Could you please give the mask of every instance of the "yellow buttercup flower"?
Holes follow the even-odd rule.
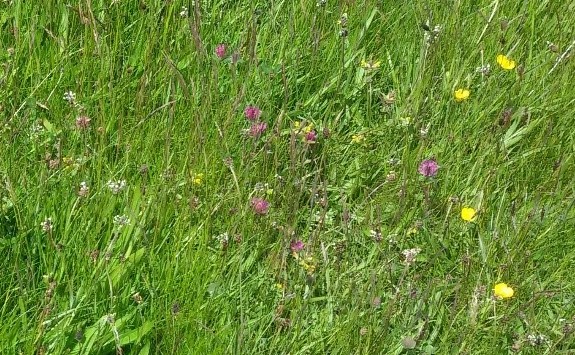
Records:
[[[516,66],[516,62],[513,60],[502,54],[499,54],[497,57],[497,62],[503,69],[507,70],[511,70],[515,68]]]
[[[202,173],[194,173],[192,177],[192,181],[194,185],[201,185],[203,180],[204,174]]]
[[[514,290],[505,283],[499,283],[494,286],[493,292],[494,291],[495,296],[500,299],[504,299],[511,298],[514,294]]]
[[[457,102],[461,102],[466,100],[468,99],[470,95],[470,91],[467,89],[457,89],[459,90],[455,90],[454,95],[455,99]]]
[[[474,208],[468,207],[463,207],[461,211],[461,217],[464,221],[471,222],[475,220],[476,216],[476,211]]]

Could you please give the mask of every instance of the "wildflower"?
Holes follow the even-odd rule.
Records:
[[[542,345],[548,342],[549,342],[549,338],[546,335],[542,334],[530,334],[528,335],[527,335],[526,339],[529,343],[533,347]]]
[[[381,65],[381,61],[375,61],[375,62],[371,60],[370,61],[362,60],[360,64],[360,65],[363,69],[372,70],[378,69]]]
[[[464,221],[471,222],[475,220],[476,216],[476,211],[474,208],[468,207],[463,207],[461,211],[461,217]]]
[[[364,139],[365,138],[363,134],[353,134],[351,139],[352,143],[361,143]]]
[[[68,103],[72,105],[74,104],[76,99],[76,95],[75,93],[71,91],[68,91],[64,93],[63,99],[68,102]]]
[[[260,215],[264,215],[268,213],[269,207],[269,202],[261,198],[256,197],[251,199],[251,204],[252,208],[256,214]]]
[[[497,57],[497,62],[501,67],[502,68],[506,70],[511,70],[515,68],[516,66],[516,62],[513,60],[502,54],[499,54]]]
[[[316,262],[313,256],[306,256],[299,261],[299,265],[309,274],[307,275],[311,275],[315,272],[316,268]]]
[[[420,128],[420,136],[422,139],[426,139],[428,135],[430,127],[428,124],[427,126]]]
[[[198,185],[198,186],[202,184],[203,179],[204,175],[203,173],[194,173],[192,177],[192,182],[194,185]]]
[[[184,18],[188,17],[188,8],[186,6],[183,6],[182,5],[181,10],[179,14],[180,17]]]
[[[122,228],[122,227],[130,224],[130,220],[128,216],[124,215],[117,215],[113,217],[113,222],[118,228]]]
[[[254,121],[258,119],[259,118],[261,114],[261,110],[256,106],[250,105],[245,108],[244,113],[245,117],[250,121]]]
[[[514,290],[505,283],[499,283],[495,285],[493,290],[494,292],[495,297],[499,298],[500,299],[506,299],[512,297],[514,294]]]
[[[87,129],[89,127],[91,120],[89,117],[83,115],[76,118],[75,124],[78,129],[83,130]]]
[[[256,138],[260,137],[267,128],[267,124],[264,122],[259,122],[252,124],[248,132],[248,134],[254,138]]]
[[[40,225],[42,229],[43,232],[47,233],[51,233],[53,229],[53,225],[52,220],[51,218],[46,218]]]
[[[223,247],[227,246],[229,242],[229,234],[226,232],[224,232],[214,237]]]
[[[80,183],[80,186],[78,192],[78,196],[83,197],[87,197],[89,194],[89,188],[86,182],[84,181]]]
[[[432,30],[429,25],[425,24],[424,40],[426,45],[428,47],[435,43],[438,40],[441,33],[443,29],[443,25],[435,25]]]
[[[299,252],[304,249],[305,245],[301,240],[295,240],[297,241],[292,241],[290,245],[290,248],[293,253],[295,253]]]
[[[410,265],[414,263],[417,256],[421,251],[421,249],[419,248],[414,248],[410,249],[407,249],[402,251],[403,257],[404,255],[406,265]]]
[[[370,230],[370,235],[375,242],[381,242],[383,238],[380,230],[378,229],[374,229],[376,230]]]
[[[406,127],[407,127],[411,124],[413,120],[412,117],[408,116],[403,116],[405,117],[400,117],[400,122],[401,126]]]
[[[348,17],[347,13],[343,13],[340,18],[337,22],[339,26],[345,27],[347,26],[348,18]]]
[[[222,43],[216,46],[215,53],[218,58],[222,59],[225,57],[226,53],[226,45]]]
[[[439,167],[435,160],[431,159],[427,159],[423,161],[422,161],[420,165],[419,164],[418,172],[422,175],[426,177],[432,177],[436,175],[439,168]]]
[[[478,67],[474,70],[478,73],[481,73],[482,75],[487,76],[491,73],[491,66],[490,64],[486,64],[486,65]]]
[[[113,194],[117,194],[122,191],[126,188],[126,181],[124,180],[114,181],[110,180],[107,182],[107,186],[109,189]]]
[[[136,292],[131,296],[132,300],[138,304],[141,304],[143,301],[143,299],[139,292]]]
[[[312,143],[316,141],[317,139],[317,134],[315,130],[311,130],[310,132],[306,133],[305,137],[305,141],[309,143]]]
[[[459,90],[455,90],[454,95],[455,99],[457,102],[461,102],[466,100],[468,99],[470,95],[470,91],[467,89],[457,89]]]

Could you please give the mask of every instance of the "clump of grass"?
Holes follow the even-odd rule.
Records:
[[[4,119],[0,131],[0,237],[3,299],[0,349],[6,353],[61,354],[148,353],[441,353],[568,352],[575,347],[575,282],[571,276],[575,261],[573,183],[574,167],[573,42],[569,3],[458,3],[448,6],[415,1],[411,5],[366,3],[358,4],[308,0],[290,4],[283,2],[94,2],[37,6],[29,2],[6,1],[2,10],[0,111]]]

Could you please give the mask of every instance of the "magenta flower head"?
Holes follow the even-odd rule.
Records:
[[[439,167],[435,160],[431,159],[427,159],[423,161],[420,163],[418,170],[420,174],[426,177],[434,177],[437,173]]]
[[[304,249],[305,245],[301,240],[295,240],[297,241],[292,241],[290,245],[290,248],[293,253],[297,253]]]
[[[216,46],[215,53],[218,58],[223,59],[226,55],[226,45],[222,43]]]
[[[264,198],[255,197],[251,199],[251,204],[252,208],[256,214],[261,215],[266,215],[269,209],[269,202],[263,199]]]
[[[315,130],[312,130],[306,134],[305,137],[306,142],[311,143],[316,141],[317,139],[317,134]]]
[[[245,117],[250,121],[253,121],[258,120],[261,114],[261,110],[256,106],[255,106],[250,105],[245,108],[244,113]]]
[[[264,122],[255,122],[257,123],[253,123],[248,132],[251,137],[255,138],[259,138],[267,128],[267,124]]]

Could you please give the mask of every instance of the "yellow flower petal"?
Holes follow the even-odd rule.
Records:
[[[511,298],[514,294],[514,290],[505,283],[499,283],[494,286],[493,292],[494,291],[495,296],[502,299]]]
[[[464,101],[468,99],[470,95],[470,91],[467,89],[459,89],[454,92],[455,101],[460,102]]]
[[[468,222],[472,222],[476,217],[476,210],[470,207],[463,207],[461,211],[461,218],[466,221]]]
[[[513,60],[502,54],[499,54],[497,57],[497,62],[503,69],[507,70],[511,70],[515,68],[516,66],[516,62]]]

